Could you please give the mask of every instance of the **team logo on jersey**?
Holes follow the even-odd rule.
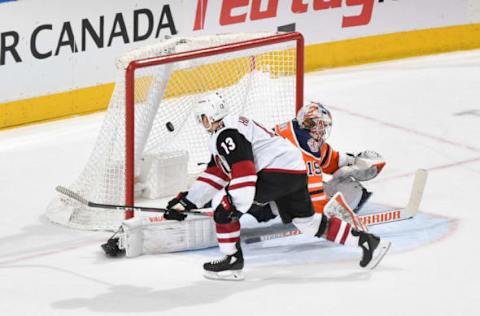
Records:
[[[310,138],[309,140],[308,138],[307,144],[309,147],[310,151],[314,152],[318,152],[320,149],[320,142],[319,142],[312,138]]]

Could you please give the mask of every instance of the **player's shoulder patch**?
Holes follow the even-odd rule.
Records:
[[[248,126],[250,120],[247,118],[243,116],[239,116],[238,121],[241,124],[245,126]]]
[[[314,152],[319,152],[320,148],[320,143],[314,139],[312,138],[310,138],[307,140],[307,144],[309,148],[309,151],[313,153]]]

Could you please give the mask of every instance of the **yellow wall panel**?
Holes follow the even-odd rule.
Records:
[[[306,47],[305,54],[305,70],[308,71],[409,57],[422,55],[480,48],[480,24],[465,25],[407,32],[395,33],[313,45]],[[0,129],[35,122],[48,120],[73,115],[83,114],[106,109],[115,84],[111,83],[61,93],[4,103],[0,103]],[[241,78],[241,74],[250,71],[250,58],[239,58],[239,60],[226,62],[195,68],[188,71],[178,71],[173,74],[172,81],[167,88],[166,97],[170,97],[182,94],[215,89],[230,85]],[[211,66],[219,75],[218,80],[204,81],[193,84],[188,89],[181,91],[177,82],[189,78],[199,78],[199,73]],[[269,53],[256,58],[256,68],[261,69],[268,62],[272,62],[272,57]],[[225,74],[234,67],[234,62],[240,65],[239,75],[230,77]],[[283,58],[291,58],[291,52],[276,53],[273,61]],[[279,75],[291,73],[295,69],[284,69]],[[149,86],[149,78],[144,81],[145,86]]]

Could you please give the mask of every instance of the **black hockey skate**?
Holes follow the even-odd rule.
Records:
[[[222,280],[243,280],[244,278],[242,272],[244,266],[244,262],[243,255],[239,242],[236,243],[237,252],[232,255],[228,255],[220,259],[205,263],[203,267],[204,267],[204,276],[209,279]]]
[[[359,237],[358,245],[362,248],[363,254],[360,264],[361,268],[366,268],[371,270],[375,268],[383,258],[388,251],[391,245],[391,242],[382,240],[378,237],[370,233],[365,232],[361,231],[352,230],[352,234]]]

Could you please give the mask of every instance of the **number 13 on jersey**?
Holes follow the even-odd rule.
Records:
[[[235,150],[236,146],[235,143],[231,137],[227,137],[221,144],[221,146],[224,150],[227,155],[232,151]]]

